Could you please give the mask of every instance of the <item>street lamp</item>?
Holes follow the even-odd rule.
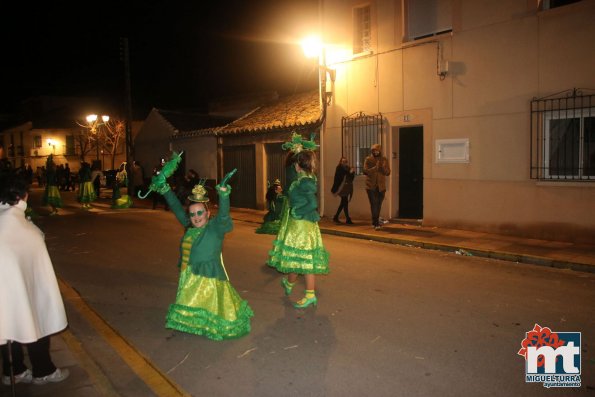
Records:
[[[332,98],[332,85],[331,92],[327,94],[326,88],[327,82],[327,72],[332,84],[336,77],[336,71],[326,66],[326,49],[321,39],[317,36],[312,35],[302,40],[302,48],[306,57],[309,58],[317,57],[319,73],[319,94],[321,107],[320,142],[320,170],[324,174],[324,148],[323,143],[326,118],[327,108]],[[320,214],[324,215],[324,203],[325,199],[324,176],[320,178],[321,183],[320,194]]]
[[[90,131],[95,135],[96,155],[96,160],[99,161],[99,143],[98,128],[108,122],[110,118],[108,115],[102,115],[100,119],[104,122],[100,122],[98,115],[94,114],[89,114],[86,118]]]

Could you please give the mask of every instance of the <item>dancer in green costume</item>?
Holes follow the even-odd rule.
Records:
[[[288,192],[288,215],[283,218],[279,232],[273,243],[273,248],[269,253],[268,265],[287,275],[280,280],[286,295],[290,295],[299,274],[304,274],[306,285],[305,296],[293,304],[297,308],[303,308],[317,304],[317,298],[315,292],[315,274],[328,274],[329,253],[323,246],[320,230],[318,224],[320,217],[317,211],[317,182],[315,174],[316,164],[316,157],[313,150],[304,150],[302,145],[293,148],[295,160],[294,168],[297,173],[297,178],[291,185]]]
[[[79,171],[79,186],[78,201],[82,204],[82,208],[86,210],[91,208],[90,203],[96,200],[97,196],[94,186],[91,179],[91,169],[90,164],[86,162],[82,162],[81,167]]]
[[[46,186],[43,198],[43,205],[49,205],[52,209],[49,215],[54,215],[58,213],[58,208],[62,208],[62,202],[60,193],[57,185],[56,166],[53,160],[53,156],[51,153],[46,160]]]
[[[286,197],[282,194],[283,190],[279,179],[277,179],[268,189],[266,196],[268,210],[263,219],[263,223],[255,232],[259,234],[268,234],[277,235],[279,231],[281,221],[284,207],[286,206]]]
[[[133,203],[131,198],[128,194],[128,183],[129,183],[126,170],[127,162],[123,162],[119,168],[115,179],[113,183],[112,204],[111,208],[116,209],[123,209],[131,207]],[[119,187],[126,187],[127,189],[126,194],[122,194]]]
[[[213,340],[233,339],[250,333],[250,322],[253,312],[247,302],[241,298],[230,282],[223,263],[222,246],[224,235],[232,230],[233,224],[230,215],[229,197],[231,188],[226,182],[231,173],[216,187],[219,197],[219,207],[217,215],[211,219],[208,204],[209,199],[206,190],[202,184],[195,185],[189,198],[190,203],[187,212],[166,182],[166,177],[163,173],[153,177],[151,188],[164,196],[174,214],[186,231],[181,241],[179,266],[180,270],[179,283],[175,303],[170,305],[166,318],[166,327],[180,331],[205,336]],[[171,161],[180,160],[174,156]]]

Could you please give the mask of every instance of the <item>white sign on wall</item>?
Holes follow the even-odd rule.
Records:
[[[460,139],[439,139],[435,141],[435,159],[436,163],[469,163],[469,138],[462,138]]]

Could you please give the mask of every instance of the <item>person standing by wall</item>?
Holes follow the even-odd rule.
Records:
[[[372,224],[375,230],[378,230],[381,226],[379,219],[382,205],[386,190],[386,176],[390,176],[390,166],[387,158],[381,155],[381,144],[373,144],[371,147],[371,154],[365,159],[364,164],[363,171],[366,176],[366,189],[370,204],[371,212]]]
[[[1,172],[0,177],[0,255],[2,262],[0,269],[1,287],[0,292],[0,348],[3,360],[2,384],[9,385],[13,374],[15,383],[32,383],[40,385],[52,382],[59,382],[67,378],[69,374],[68,369],[56,368],[50,356],[50,336],[65,329],[67,325],[67,318],[54,271],[42,233],[25,215],[28,195],[28,184],[14,173]],[[23,346],[27,349],[31,369],[27,368],[24,361]],[[12,374],[9,364],[12,357]]]
[[[336,168],[333,185],[331,189],[331,193],[340,197],[341,201],[339,206],[333,219],[334,223],[341,223],[339,217],[342,210],[344,212],[346,220],[346,224],[353,224],[353,223],[349,215],[349,210],[348,208],[349,202],[353,194],[353,182],[355,174],[355,169],[349,165],[349,161],[345,157],[341,157],[340,161]]]

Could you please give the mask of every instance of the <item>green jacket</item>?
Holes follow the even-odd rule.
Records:
[[[318,203],[316,195],[317,189],[317,182],[315,176],[300,172],[296,181],[293,182],[289,190],[289,196],[290,214],[294,219],[305,220],[315,222],[319,221],[320,217],[317,211],[318,207]]]
[[[205,231],[193,242],[190,252],[189,261],[188,265],[194,274],[210,278],[217,278],[221,280],[227,280],[221,257],[223,239],[225,234],[229,232],[233,229],[233,223],[230,214],[230,208],[229,195],[231,192],[231,187],[227,185],[227,191],[223,192],[218,189],[219,199],[219,207],[217,215],[209,220],[205,227]],[[184,208],[174,193],[170,190],[163,195],[166,201],[180,223],[187,229],[192,226],[189,216]],[[183,236],[180,245],[180,258],[177,265],[181,266]]]

